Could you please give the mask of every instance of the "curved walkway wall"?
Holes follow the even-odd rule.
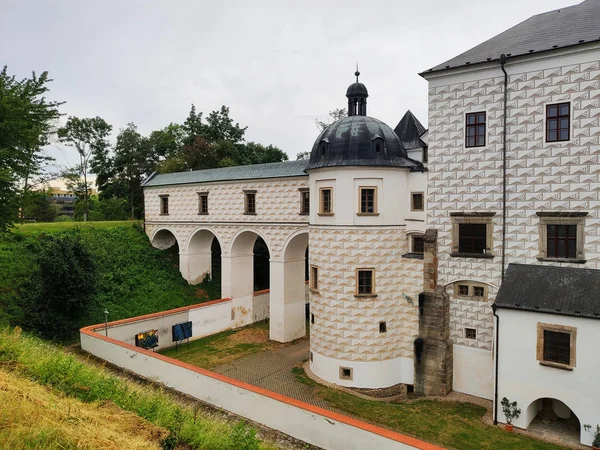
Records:
[[[226,323],[220,311],[231,307],[231,299],[222,299],[211,302],[114,322],[108,324],[108,337],[104,335],[105,324],[88,326],[80,330],[81,348],[86,351],[115,365],[194,397],[202,401],[231,412],[314,445],[327,449],[361,450],[365,448],[375,448],[379,450],[401,450],[408,449],[441,450],[440,447],[298,401],[294,399],[229,378],[135,346],[121,339],[134,334],[144,327],[157,326],[160,330],[188,316],[197,327],[207,323],[217,329],[217,323]]]

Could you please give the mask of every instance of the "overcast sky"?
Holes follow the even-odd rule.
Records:
[[[324,118],[330,110],[346,106],[345,89],[353,82],[356,60],[360,64],[361,80],[369,88],[368,113],[394,127],[408,108],[427,126],[427,82],[417,74],[459,54],[535,14],[575,4],[577,0],[463,0],[261,1],[186,1],[67,0],[60,1],[0,0],[0,65],[8,64],[9,73],[21,78],[46,69],[53,80],[49,97],[66,103],[61,110],[68,116],[101,117],[114,126],[113,136],[130,121],[144,134],[185,119],[193,102],[205,115],[223,105],[230,106],[230,117],[247,127],[246,140],[279,146],[293,159],[298,152],[310,150],[318,132],[314,118]],[[51,151],[61,164],[78,162],[73,149]]]

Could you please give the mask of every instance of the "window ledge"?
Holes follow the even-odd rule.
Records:
[[[376,298],[377,296],[377,294],[355,294],[354,297],[357,298]]]
[[[588,214],[588,212],[582,211],[571,212],[565,211],[561,211],[557,212],[549,211],[547,212],[539,211],[535,213],[539,217],[561,218],[562,217],[586,217]]]
[[[318,216],[334,216],[334,213],[323,213],[319,212],[321,213],[317,213]]]
[[[495,255],[491,254],[470,253],[456,253],[454,252],[449,254],[451,255],[449,256],[454,257],[474,258],[489,259],[493,259]]]
[[[168,216],[169,214],[168,213],[164,214],[166,213],[160,213],[159,216]]]
[[[571,258],[555,258],[541,257],[537,257],[538,262],[539,261],[558,262],[568,263],[581,264],[587,263],[587,259]]]
[[[210,214],[208,213],[198,213],[198,215],[201,215],[206,216]]]
[[[365,213],[359,212],[358,211],[357,216],[379,216],[379,213]]]
[[[403,258],[416,259],[422,260],[424,257],[423,253],[415,253],[411,252],[402,255]]]
[[[539,361],[539,364],[543,366],[551,367],[569,371],[573,371],[573,366],[568,365],[560,363],[548,361]]]
[[[257,215],[257,213],[255,213],[245,212],[244,215]]]

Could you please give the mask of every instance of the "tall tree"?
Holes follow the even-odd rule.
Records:
[[[30,177],[38,173],[43,163],[49,159],[43,155],[42,148],[48,141],[53,132],[53,125],[60,116],[58,108],[63,102],[47,101],[44,95],[49,90],[47,84],[52,81],[48,76],[48,72],[43,72],[39,77],[33,72],[31,78],[18,80],[13,76],[8,75],[8,70],[5,65],[0,73],[0,231],[4,230],[16,220],[19,203],[19,184],[28,190]]]
[[[99,117],[82,119],[75,117],[69,117],[65,126],[58,129],[59,140],[69,146],[75,147],[79,155],[80,159],[79,169],[84,181],[85,194],[84,199],[84,221],[87,221],[88,211],[88,199],[89,195],[87,177],[90,167],[90,162],[94,155],[106,155],[109,145],[108,138],[113,127]]]

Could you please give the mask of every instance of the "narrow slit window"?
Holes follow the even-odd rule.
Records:
[[[169,213],[169,197],[165,195],[166,196],[160,196],[160,215],[168,215]]]
[[[308,189],[301,189],[300,192],[300,214],[303,215],[308,215],[310,211],[310,193]]]
[[[318,267],[314,266],[311,266],[310,281],[310,288],[314,290],[318,290],[319,283],[318,276]]]

